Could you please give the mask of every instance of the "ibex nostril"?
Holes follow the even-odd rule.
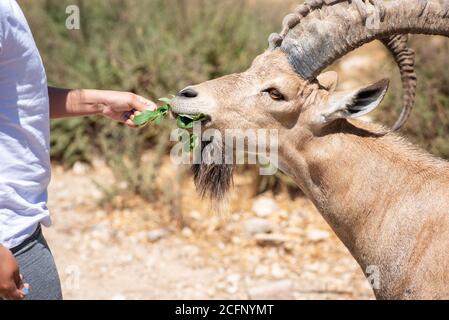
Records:
[[[194,98],[198,96],[198,92],[191,88],[187,88],[179,92],[178,96],[184,97],[187,98]]]

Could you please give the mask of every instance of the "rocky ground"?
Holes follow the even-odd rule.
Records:
[[[45,232],[58,266],[66,299],[268,299],[272,298],[289,299],[371,299],[373,296],[361,270],[351,256],[329,228],[308,200],[301,198],[291,201],[287,195],[274,196],[269,193],[251,200],[247,192],[250,181],[244,176],[236,176],[236,184],[230,202],[228,213],[217,214],[203,208],[204,203],[198,204],[190,181],[186,181],[183,204],[187,227],[178,230],[166,220],[153,204],[137,203],[132,208],[118,209],[103,209],[97,204],[102,194],[93,181],[108,181],[112,179],[111,175],[101,164],[93,169],[78,164],[73,170],[66,171],[55,165],[53,181],[50,188],[50,206],[53,216],[54,226]]]

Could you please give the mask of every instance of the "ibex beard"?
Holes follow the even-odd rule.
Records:
[[[207,197],[217,201],[222,201],[233,184],[233,176],[235,165],[241,165],[245,164],[254,165],[259,164],[261,167],[259,171],[260,175],[272,175],[277,172],[278,160],[278,132],[275,130],[267,130],[263,129],[255,130],[226,129],[223,133],[217,130],[207,130],[203,135],[199,129],[196,134],[202,138],[202,142],[199,151],[194,157],[194,162],[192,169],[196,186],[199,192],[203,197]]]
[[[224,148],[224,144],[219,144],[216,142],[213,141],[209,142],[201,142],[201,155],[205,152],[207,148],[211,146],[220,152],[222,158],[220,163],[207,163],[201,160],[201,163],[192,165],[192,170],[196,187],[201,196],[210,198],[211,199],[219,201],[223,201],[226,195],[233,184],[233,174],[235,166],[232,164],[226,164],[225,160],[226,160],[225,152],[222,152]]]

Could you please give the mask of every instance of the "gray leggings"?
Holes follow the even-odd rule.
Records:
[[[46,241],[39,226],[34,234],[18,247],[11,249],[19,265],[20,271],[24,278],[24,282],[29,283],[30,287],[29,294],[26,300],[62,300],[62,295],[60,281],[59,277],[53,257]]]

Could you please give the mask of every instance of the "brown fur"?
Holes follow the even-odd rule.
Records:
[[[192,166],[192,170],[196,187],[202,197],[206,197],[219,202],[223,201],[226,195],[233,183],[233,172],[234,166],[225,163],[224,154],[222,153],[222,164],[206,164],[203,162],[200,164],[195,164]],[[203,153],[205,148],[210,143],[202,143],[201,149]],[[222,146],[215,146],[218,150],[222,150]]]

